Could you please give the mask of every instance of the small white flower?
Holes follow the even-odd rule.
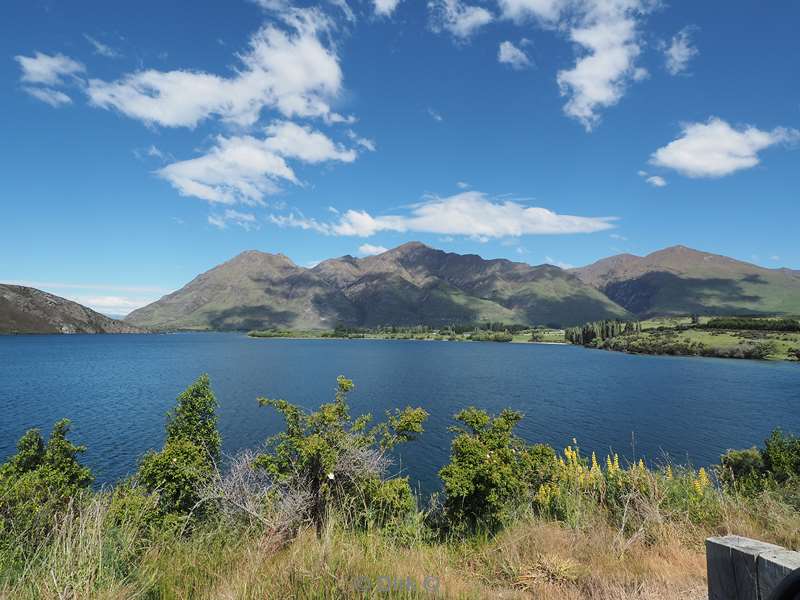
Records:
[[[327,477],[329,480],[333,480],[334,478],[334,474],[333,472],[329,472],[327,475]]]

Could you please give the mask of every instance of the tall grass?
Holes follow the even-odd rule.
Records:
[[[155,598],[175,599],[436,597],[451,598],[633,599],[702,598],[705,592],[705,566],[702,541],[709,534],[738,533],[796,548],[800,543],[800,515],[768,493],[750,499],[718,489],[708,477],[691,469],[649,469],[638,463],[622,469],[612,456],[604,463],[583,458],[570,446],[560,458],[556,480],[520,508],[500,532],[476,530],[466,534],[441,529],[441,510],[435,504],[390,527],[378,526],[351,507],[330,517],[319,537],[307,523],[284,528],[276,525],[292,517],[265,505],[263,519],[251,519],[221,509],[198,525],[156,517],[154,501],[135,488],[125,486],[74,501],[58,514],[47,539],[21,540],[26,556],[20,567],[3,572],[0,597],[12,599]]]

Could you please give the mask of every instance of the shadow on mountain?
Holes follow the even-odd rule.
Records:
[[[558,328],[578,325],[591,321],[605,319],[619,319],[625,316],[611,309],[610,305],[602,303],[596,299],[589,296],[578,294],[567,296],[556,299],[542,298],[535,298],[532,303],[525,307],[524,312],[527,324],[542,325]]]
[[[668,272],[651,272],[639,278],[607,284],[602,291],[611,299],[639,317],[646,317],[659,313],[688,314],[692,313],[705,314],[763,314],[749,305],[762,301],[761,296],[745,292],[741,282],[764,284],[768,283],[757,275],[746,276],[740,281],[718,278],[683,278]],[[663,306],[669,306],[669,310],[664,310]]]
[[[767,285],[769,282],[764,279],[761,275],[757,274],[751,274],[743,277],[741,281],[749,283],[762,284]]]
[[[279,327],[290,327],[298,317],[297,312],[282,310],[277,310],[267,306],[249,306],[245,307],[235,307],[208,314],[208,321],[212,329],[223,331],[247,331],[257,329],[265,329]]]

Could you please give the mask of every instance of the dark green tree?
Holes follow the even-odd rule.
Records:
[[[209,481],[213,474],[220,457],[221,437],[216,425],[217,421],[216,413],[217,401],[211,389],[208,376],[203,374],[177,397],[177,406],[169,413],[166,428],[167,435],[163,449],[159,452],[151,451],[143,457],[137,476],[138,482],[149,491],[159,493],[159,508],[165,514],[189,515],[193,510],[202,510],[199,506],[201,488]]]

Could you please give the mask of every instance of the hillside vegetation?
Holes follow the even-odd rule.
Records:
[[[602,599],[606,600],[705,598],[703,538],[710,534],[738,533],[796,548],[800,543],[800,439],[775,431],[762,448],[728,452],[715,469],[621,463],[618,456],[584,456],[574,440],[560,452],[547,445],[527,443],[514,433],[522,414],[507,409],[493,416],[473,407],[455,414],[450,460],[441,470],[442,493],[428,500],[414,496],[406,478],[393,473],[391,449],[423,435],[427,413],[413,406],[391,412],[376,424],[370,415],[351,416],[346,398],[354,383],[339,376],[333,400],[310,412],[283,400],[263,398],[258,402],[285,417],[286,428],[261,448],[221,460],[215,397],[204,375],[183,392],[169,418],[163,448],[145,454],[136,473],[114,487],[93,492],[91,472],[79,462],[83,448],[68,440],[69,422],[58,422],[47,441],[34,429],[20,439],[17,453],[0,467],[0,596],[11,598],[352,598],[391,597]]]
[[[800,360],[800,320],[789,318],[757,318],[753,317],[709,318],[695,315],[694,317],[674,318],[658,318],[639,322],[605,321],[588,323],[580,327],[566,329],[565,338],[572,343],[601,349],[643,354],[656,354],[768,360]]]

